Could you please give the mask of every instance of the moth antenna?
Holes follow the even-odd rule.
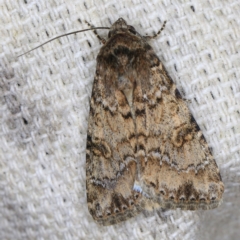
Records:
[[[99,35],[95,29],[93,32],[95,34],[102,44],[105,44],[106,42],[106,40]],[[90,24],[90,23],[85,20],[85,23],[87,23],[89,27],[94,28],[94,26]]]
[[[81,32],[93,30],[100,29],[111,29],[108,27],[94,27],[96,28],[92,28],[81,30],[76,31],[68,33],[61,35],[58,36],[51,39],[36,47],[22,54],[17,56],[18,58],[30,52],[32,52],[32,51],[37,49],[38,48],[39,48],[48,43],[59,38],[73,34],[79,33]]]
[[[156,38],[159,34],[160,36],[160,34],[164,29],[166,25],[167,21],[164,21],[162,26],[160,30],[155,34],[152,36],[145,36],[144,38],[148,40]]]

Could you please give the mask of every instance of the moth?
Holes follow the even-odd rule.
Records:
[[[119,18],[110,28],[107,41],[102,38],[94,31],[104,45],[97,56],[97,63],[91,98],[87,137],[86,160],[86,184],[88,209],[94,220],[101,225],[105,226],[115,224],[133,217],[142,211],[162,208],[167,209],[174,209],[179,208],[183,210],[213,209],[221,205],[224,187],[219,170],[203,135],[194,118],[191,114],[186,103],[165,69],[162,63],[153,51],[152,47],[148,44],[148,40],[157,36],[164,27],[154,36],[141,36],[132,26],[128,25],[124,19]],[[38,48],[51,41],[63,36],[85,31],[99,29],[109,29],[108,27],[98,27],[72,32],[56,37],[25,53],[18,56],[19,57]]]
[[[92,92],[88,125],[86,159],[86,176],[87,202],[89,211],[95,221],[102,225],[111,225],[129,219],[144,210],[149,210],[161,208],[168,209],[174,209],[179,208],[184,210],[211,209],[218,207],[221,203],[224,187],[219,170],[203,135],[194,118],[191,114],[186,103],[162,64],[147,41],[152,37],[141,36],[132,26],[128,25],[124,19],[120,18],[110,28],[107,41],[103,41],[104,45],[97,56],[97,63]]]

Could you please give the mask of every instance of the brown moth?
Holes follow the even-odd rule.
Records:
[[[151,37],[141,36],[132,26],[128,25],[124,19],[120,18],[110,27],[99,27],[75,31],[58,36],[18,56],[18,58],[60,37],[81,32],[98,29],[110,29],[108,41],[104,40],[94,31],[97,36],[104,44],[97,58],[97,67],[93,85],[88,126],[86,163],[86,173],[87,199],[89,211],[94,219],[101,225],[111,225],[129,219],[144,210],[151,210],[155,208],[193,210],[201,209],[205,210],[216,208],[221,204],[224,187],[218,168],[204,137],[181,95],[160,61],[147,41],[157,36],[165,26],[165,24],[156,35]]]
[[[129,219],[143,210],[157,208],[173,209],[180,208],[184,210],[213,209],[220,205],[224,188],[218,168],[205,139],[182,97],[160,61],[147,41],[150,37],[143,37],[131,26],[127,24],[124,19],[120,18],[111,26],[108,39],[103,46],[98,54],[96,72],[94,80],[91,100],[87,139],[86,172],[87,201],[89,210],[93,218],[101,225],[111,225]]]

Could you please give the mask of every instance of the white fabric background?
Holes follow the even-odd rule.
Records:
[[[240,104],[240,5],[239,0],[204,0],[200,1],[174,0],[154,1],[144,0],[100,0],[96,1],[86,0],[0,0],[0,128],[0,239],[225,239],[239,239],[240,229]],[[88,27],[83,20],[87,20],[95,26],[109,26],[120,17],[135,27],[141,35],[150,34],[160,29],[164,20],[168,21],[166,27],[159,37],[150,43],[185,97],[192,112],[213,151],[225,185],[224,202],[220,207],[214,210],[193,212],[180,210],[143,214],[115,226],[103,227],[97,225],[88,212],[86,201],[85,180],[85,156],[86,134],[89,104],[97,57],[101,45],[95,35],[91,32],[80,33],[54,41],[20,58],[16,56],[58,35],[75,30],[83,29]],[[101,36],[107,37],[108,30],[98,30]]]

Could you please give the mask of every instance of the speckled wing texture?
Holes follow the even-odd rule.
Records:
[[[121,18],[112,25],[109,34],[109,38],[100,51],[97,58],[97,67],[93,87],[90,108],[87,143],[86,172],[87,199],[89,211],[93,218],[101,225],[111,225],[129,219],[145,209],[161,208],[170,209],[180,208],[184,210],[211,209],[216,208],[221,202],[224,186],[217,166],[203,135],[176,87],[168,75],[164,67],[145,38],[139,34]]]

